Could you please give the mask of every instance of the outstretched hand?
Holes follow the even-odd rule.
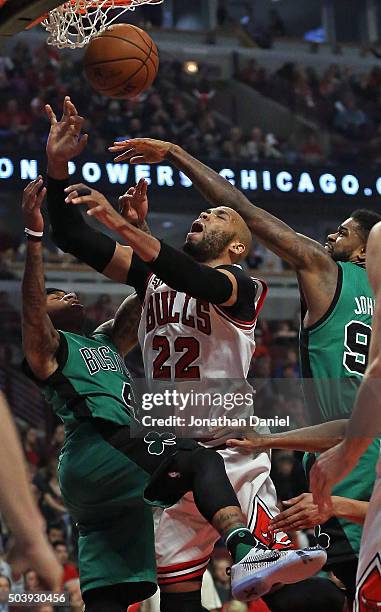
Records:
[[[148,185],[147,181],[141,178],[135,187],[130,187],[125,194],[119,197],[119,210],[124,219],[133,225],[140,226],[144,223],[148,212],[148,206],[147,189]]]
[[[41,211],[41,207],[46,193],[46,189],[43,185],[43,180],[41,176],[38,176],[35,180],[31,181],[24,190],[22,201],[22,209],[25,226],[31,230],[37,232],[43,232],[44,228],[44,220]]]
[[[87,143],[88,135],[84,133],[81,137],[81,132],[85,119],[79,115],[77,109],[71,101],[69,95],[64,98],[63,113],[60,122],[57,118],[50,105],[46,105],[45,109],[50,122],[50,130],[46,147],[46,152],[49,160],[56,162],[67,162],[81,153],[84,149]]]
[[[310,473],[310,486],[314,501],[319,506],[319,511],[324,512],[331,507],[331,495],[333,486],[337,483],[344,479],[357,463],[358,457],[353,459],[347,449],[345,441],[343,441],[321,454],[316,461],[313,466]]]
[[[166,158],[171,149],[174,145],[172,143],[148,138],[140,138],[136,139],[130,139],[123,141],[114,142],[113,146],[109,147],[109,151],[119,154],[113,159],[117,162],[128,160],[131,164],[150,163],[156,163],[160,162]]]
[[[94,217],[107,227],[113,230],[118,230],[126,222],[123,218],[113,207],[103,194],[96,190],[89,187],[81,183],[79,184],[71,185],[64,190],[67,195],[65,201],[67,204],[78,205],[85,205],[88,207],[87,214]]]
[[[324,523],[332,516],[333,512],[332,505],[326,507],[324,512],[320,511],[317,505],[314,501],[311,493],[302,493],[301,495],[282,502],[286,509],[281,512],[273,518],[270,523],[270,531],[294,531],[302,529],[308,529]]]

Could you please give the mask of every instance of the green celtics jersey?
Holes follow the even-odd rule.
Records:
[[[350,417],[358,388],[367,365],[372,319],[374,308],[374,298],[365,269],[357,265],[349,263],[338,263],[338,280],[336,292],[332,304],[324,317],[309,328],[301,330],[300,345],[303,381],[308,413],[313,424],[337,419]]]
[[[52,406],[54,411],[63,421],[67,432],[75,428],[84,417],[93,417],[102,418],[123,425],[129,425],[131,421],[132,409],[130,402],[131,392],[130,377],[123,360],[109,336],[102,334],[94,334],[88,337],[60,331],[60,346],[56,356],[59,366],[57,370],[44,382],[42,389],[45,398]]]
[[[315,324],[306,329],[302,328],[300,338],[300,347],[304,392],[308,416],[313,424],[332,420],[349,418],[354,407],[357,392],[367,365],[373,312],[375,302],[365,269],[352,263],[338,263],[338,280],[334,299],[326,315]],[[328,545],[327,551],[329,564],[348,561],[357,557],[360,545],[362,527],[346,520],[333,517],[325,525],[318,528],[319,542],[324,546]],[[380,440],[375,440],[361,458],[358,464],[347,477],[334,487],[332,494],[368,502],[373,489],[380,450]],[[316,455],[307,453],[304,459],[305,466],[308,474]]]

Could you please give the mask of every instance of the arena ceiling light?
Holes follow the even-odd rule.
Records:
[[[184,61],[183,68],[184,72],[191,75],[197,74],[199,71],[199,66],[197,62],[195,61],[186,61],[185,63]]]

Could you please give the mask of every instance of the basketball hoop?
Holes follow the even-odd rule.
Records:
[[[102,32],[121,15],[128,10],[133,10],[137,7],[146,4],[160,4],[164,0],[70,0],[57,8],[51,11],[41,19],[41,23],[48,33],[47,43],[62,48],[76,48],[86,46],[93,37]]]

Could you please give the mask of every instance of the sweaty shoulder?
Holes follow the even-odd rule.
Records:
[[[244,322],[251,322],[255,319],[256,313],[256,304],[259,294],[262,290],[261,281],[254,279],[250,276],[238,265],[223,265],[216,268],[226,270],[233,274],[237,282],[238,289],[237,300],[233,306],[222,308],[232,316],[237,319]]]

